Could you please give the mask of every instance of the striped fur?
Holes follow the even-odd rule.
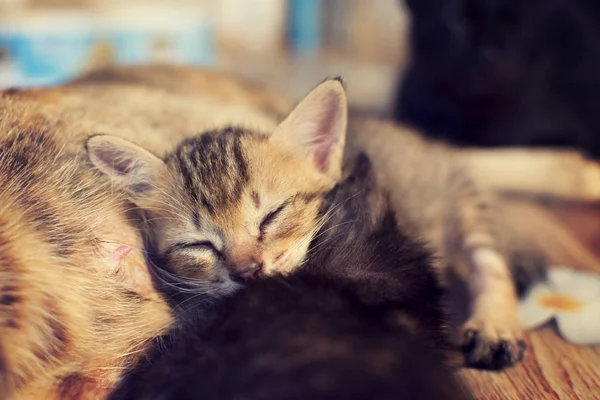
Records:
[[[290,271],[304,259],[311,237],[318,227],[317,213],[324,193],[332,187],[332,183],[316,173],[311,163],[283,152],[263,134],[245,130],[226,129],[185,141],[177,150],[165,159],[171,173],[171,191],[165,186],[160,192],[168,192],[170,197],[177,197],[181,206],[176,210],[170,211],[159,205],[170,200],[156,192],[157,197],[147,209],[149,231],[159,258],[169,270],[182,277],[201,282],[198,288],[212,294],[221,294],[214,289],[217,284],[223,284],[225,293],[240,286],[229,277],[253,259],[261,264],[259,275]],[[201,247],[193,251],[193,242],[210,242],[214,248],[208,250]],[[207,278],[216,283],[203,289],[203,281]]]
[[[439,261],[440,272],[445,275],[450,265],[466,265],[468,272],[467,285],[471,299],[471,315],[457,335],[457,343],[462,346],[468,364],[488,368],[502,368],[520,361],[523,355],[522,333],[516,315],[517,298],[512,281],[509,262],[513,254],[523,254],[523,247],[515,233],[499,218],[499,203],[493,190],[493,175],[485,182],[472,172],[478,159],[470,156],[470,152],[449,147],[444,144],[428,141],[409,129],[378,120],[355,116],[350,122],[346,157],[349,161],[357,152],[366,151],[373,162],[378,178],[391,193],[392,201],[401,226],[427,239],[436,251]],[[181,80],[175,74],[170,81],[165,74],[159,72],[160,78],[150,78],[153,74],[148,71],[132,70],[128,72],[121,71],[117,81],[137,76],[149,86],[181,90]],[[187,74],[183,80],[189,80],[194,89],[210,93],[211,84],[200,71],[195,79],[193,74]],[[536,248],[526,246],[524,254],[531,254],[530,259],[543,260]],[[238,89],[250,97],[254,89],[240,84]],[[506,177],[503,177],[502,189],[506,188]],[[282,118],[276,111],[273,118]],[[265,109],[256,106],[257,113]],[[257,99],[262,97],[257,90]]]
[[[83,167],[76,155],[65,152],[63,143],[40,125],[40,130],[24,130],[16,124],[0,141],[0,291],[0,399],[95,399],[115,384],[122,370],[136,361],[139,353],[145,349],[147,341],[167,328],[170,323],[170,313],[164,302],[155,294],[145,295],[132,291],[126,271],[145,267],[139,234],[130,221],[125,202],[105,191],[107,180]],[[122,259],[114,258],[119,246],[129,246],[133,250]]]

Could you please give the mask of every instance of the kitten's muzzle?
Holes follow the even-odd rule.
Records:
[[[230,267],[229,273],[232,280],[238,283],[243,283],[248,281],[259,277],[263,269],[264,265],[263,261],[251,260],[250,262],[236,265]]]

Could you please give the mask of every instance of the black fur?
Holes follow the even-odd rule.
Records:
[[[406,0],[412,17],[411,46],[411,63],[399,89],[395,113],[397,119],[417,126],[432,136],[443,138],[458,144],[484,146],[562,146],[579,148],[596,157],[600,156],[600,114],[598,110],[600,97],[600,1],[591,0]]]
[[[386,200],[374,185],[368,158],[360,157],[352,175],[327,195],[323,210],[329,212],[327,221],[311,245],[307,264],[292,275],[258,280],[216,305],[215,315],[208,321],[196,321],[171,334],[148,361],[126,378],[110,399],[339,399],[463,399],[470,398],[445,364],[444,314],[441,309],[442,291],[432,270],[430,253],[419,242],[399,232],[393,215],[389,210]]]

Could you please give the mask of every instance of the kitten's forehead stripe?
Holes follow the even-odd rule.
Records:
[[[220,210],[228,208],[239,201],[244,188],[249,183],[248,161],[243,148],[243,139],[251,134],[240,129],[229,128],[220,132],[210,132],[184,142],[179,148],[175,155],[177,164],[183,177],[187,193],[197,202],[204,207],[213,215]]]
[[[193,216],[193,221],[196,228],[201,230],[202,228],[200,215],[198,211],[194,211]]]
[[[260,208],[260,203],[261,205],[259,193],[255,191],[252,192],[252,197],[254,204],[257,209]]]

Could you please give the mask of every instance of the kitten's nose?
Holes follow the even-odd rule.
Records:
[[[231,279],[239,283],[243,283],[247,281],[258,277],[263,268],[263,263],[255,260],[251,260],[250,262],[238,264],[231,267],[230,274]]]

